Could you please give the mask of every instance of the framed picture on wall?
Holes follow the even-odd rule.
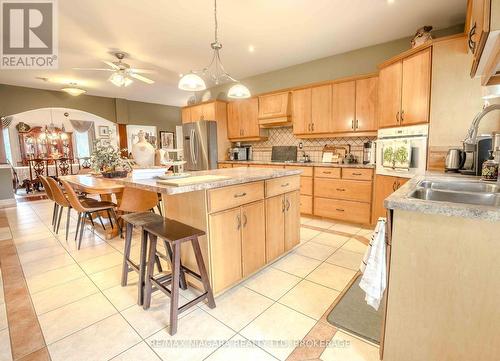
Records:
[[[161,131],[159,132],[160,136],[160,147],[163,149],[173,149],[174,147],[174,132],[165,131]]]
[[[110,136],[110,130],[109,126],[98,126],[98,137],[101,138],[109,138]]]

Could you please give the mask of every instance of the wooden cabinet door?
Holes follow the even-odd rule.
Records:
[[[265,199],[266,207],[266,261],[269,262],[275,259],[284,253],[284,222],[285,202],[284,195],[280,195]]]
[[[202,113],[202,120],[216,120],[215,109],[216,103],[214,102],[210,103],[209,103],[201,105]]]
[[[378,85],[378,77],[372,77],[370,78],[357,80],[356,83],[356,131],[376,131],[378,127],[377,120]]]
[[[332,85],[323,85],[325,86],[313,87],[311,91],[311,118],[312,124],[310,133],[325,133],[332,132]]]
[[[295,134],[305,134],[310,132],[311,120],[311,88],[297,90],[292,92],[292,110],[293,132]]]
[[[397,189],[397,183],[400,178],[391,176],[376,175],[375,182],[374,197],[373,201],[372,214],[372,223],[376,223],[379,217],[386,217],[387,213],[386,209],[383,204],[384,200]]]
[[[194,106],[190,108],[191,110],[191,121],[193,122],[197,121],[202,120],[202,105],[197,105],[199,106]]]
[[[181,115],[182,123],[187,123],[191,122],[191,108],[182,108],[181,111]]]
[[[239,108],[240,116],[240,124],[242,131],[242,136],[246,138],[251,137],[260,137],[260,131],[258,117],[259,105],[257,97],[245,100],[241,101]]]
[[[300,243],[300,191],[295,191],[285,194],[285,221],[284,230],[285,234],[284,239],[284,250],[285,252],[291,249],[295,246]]]
[[[288,112],[289,92],[283,92],[263,96],[259,96],[258,101],[258,118],[268,118],[286,116]]]
[[[265,214],[265,209],[264,200],[258,202],[246,205],[241,207],[242,227],[242,267],[243,277],[246,277],[265,265],[266,261]]]
[[[356,84],[355,80],[349,82],[337,83],[332,85],[332,121],[333,131],[338,132],[353,132],[355,129],[355,114]]]
[[[242,277],[242,269],[241,258],[242,254],[241,243],[241,217],[240,206],[239,207],[213,214],[209,216],[210,237],[213,287],[215,293],[224,289],[239,281]]]
[[[400,61],[381,69],[379,73],[378,107],[379,115],[379,127],[391,127],[399,125],[399,118],[401,106],[402,67],[402,62]]]
[[[229,139],[233,139],[241,137],[241,130],[239,112],[239,107],[240,101],[232,101],[227,106],[227,131]]]
[[[429,116],[430,95],[431,83],[431,48],[426,49],[407,58],[403,59],[402,68],[402,93],[400,121],[400,125],[405,125],[429,122]]]

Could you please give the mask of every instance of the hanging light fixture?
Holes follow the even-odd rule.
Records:
[[[238,98],[236,99],[249,98],[251,95],[249,89],[227,73],[222,63],[220,56],[220,52],[222,45],[218,40],[217,0],[214,0],[214,42],[210,44],[213,51],[212,59],[208,66],[204,68],[201,72],[192,71],[182,76],[178,84],[179,89],[190,91],[199,91],[207,89],[206,84],[202,76],[207,78],[216,85],[228,81],[237,83],[229,89],[227,96],[230,98]]]
[[[64,91],[73,96],[78,96],[83,94],[87,91],[83,89],[78,87],[76,83],[70,81],[69,86],[63,88],[60,90]]]

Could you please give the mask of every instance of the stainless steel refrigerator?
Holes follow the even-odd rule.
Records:
[[[217,125],[216,121],[199,121],[195,122],[183,124],[183,147],[184,159],[186,162],[183,169],[190,171],[216,169],[218,156],[217,151]]]

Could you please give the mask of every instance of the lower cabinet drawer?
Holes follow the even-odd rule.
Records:
[[[226,168],[232,168],[233,166],[232,164],[224,163],[219,163],[218,166],[219,169]]]
[[[210,190],[208,192],[208,197],[209,211],[210,213],[228,209],[259,200],[264,199],[264,183],[262,182],[249,183]]]
[[[301,176],[300,179],[300,194],[303,195],[307,195],[312,196],[313,194],[313,178],[311,177],[307,177]]]
[[[371,181],[373,177],[373,170],[371,169],[348,168],[347,168],[343,168],[342,171],[342,178],[344,179],[361,180],[366,180]]]
[[[302,195],[301,193],[300,198],[300,213],[305,214],[312,214],[313,206],[313,197],[308,195]]]
[[[277,195],[282,194],[296,190],[300,188],[300,175],[295,175],[293,176],[289,176],[277,178],[265,181],[266,183],[266,197],[271,197]]]
[[[341,168],[337,167],[314,167],[314,176],[318,178],[318,177],[325,178],[341,178]]]
[[[314,197],[314,215],[324,217],[347,221],[351,222],[367,224],[370,223],[370,204],[366,203],[318,197]]]
[[[332,198],[364,202],[371,203],[372,182],[368,181],[342,180],[320,178],[316,178],[314,181],[315,194],[314,195],[319,197]]]

